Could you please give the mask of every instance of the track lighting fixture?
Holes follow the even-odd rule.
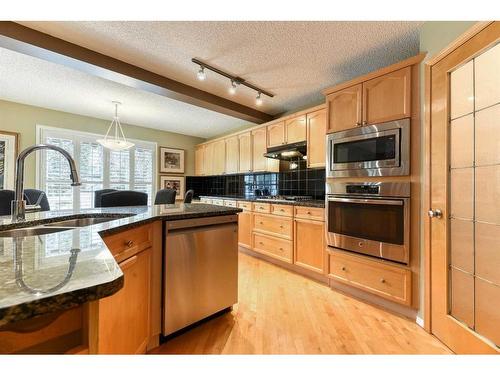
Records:
[[[206,77],[205,69],[209,70],[225,77],[229,79],[232,85],[228,89],[229,95],[235,95],[237,91],[237,87],[241,85],[245,86],[257,92],[256,101],[256,106],[261,106],[263,103],[262,95],[265,95],[271,98],[275,96],[273,94],[258,87],[246,81],[241,77],[232,75],[223,71],[200,60],[193,58],[192,62],[198,65],[200,68],[197,74],[197,78],[201,81],[204,81]]]
[[[258,92],[257,96],[256,97],[256,102],[255,102],[257,106],[261,106],[263,103],[263,101],[261,97],[261,92]]]
[[[204,69],[204,67],[200,65],[200,68],[198,72],[197,71],[197,76],[198,80],[203,81],[205,80],[206,76]]]

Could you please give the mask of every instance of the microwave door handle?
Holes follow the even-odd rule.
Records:
[[[328,201],[341,202],[348,203],[369,204],[386,205],[402,206],[405,203],[401,200],[395,200],[373,199],[368,199],[342,198],[330,197],[329,196]]]

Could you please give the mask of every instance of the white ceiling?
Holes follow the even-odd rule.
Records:
[[[249,81],[275,94],[273,99],[266,98],[261,110],[273,114],[291,111],[319,103],[323,100],[322,89],[419,53],[419,22],[135,22],[21,22],[28,26],[199,88],[255,108],[255,92],[241,86],[235,96],[228,95],[229,80],[208,72],[206,82],[196,80],[197,67],[189,60],[196,57]],[[124,101],[122,121],[139,125],[205,137],[210,137],[243,125],[243,121],[130,88],[38,60],[0,51],[0,83],[8,85],[8,91],[1,88],[0,97],[11,96],[6,99],[109,119],[109,102],[116,99]],[[13,74],[18,81],[9,83]],[[5,66],[9,62],[18,66]]]

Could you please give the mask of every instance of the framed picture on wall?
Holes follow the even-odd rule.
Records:
[[[14,182],[15,164],[18,152],[19,133],[17,133],[4,131],[0,130],[0,189],[7,189],[14,190]]]
[[[176,200],[180,200],[184,199],[185,191],[185,177],[183,176],[169,176],[161,175],[160,178],[160,189],[175,189],[177,192],[176,196]]]
[[[160,153],[159,151],[160,159],[160,173],[184,173],[185,167],[185,150],[181,149],[170,148],[164,147],[160,147]]]

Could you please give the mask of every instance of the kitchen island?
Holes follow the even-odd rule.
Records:
[[[146,310],[148,321],[147,333],[148,337],[158,330],[149,327],[158,326],[159,302],[155,301],[161,292],[162,232],[163,222],[236,214],[241,209],[203,204],[181,204],[140,207],[126,207],[93,209],[78,211],[50,211],[26,214],[26,221],[14,224],[8,216],[0,217],[0,352],[31,352],[25,345],[16,346],[23,338],[13,336],[13,332],[27,332],[35,334],[63,319],[68,313],[82,321],[74,327],[80,328],[69,342],[80,342],[92,346],[88,333],[89,318],[96,310],[97,302],[110,300],[115,297],[105,298],[127,288],[127,272],[124,267],[133,267],[140,264],[140,256],[146,252],[144,273],[148,273],[146,282],[142,284],[147,290],[147,296],[152,302],[152,307]],[[33,341],[34,352],[44,352],[39,339]],[[139,273],[134,270],[131,274],[130,280],[134,279]],[[121,233],[130,233],[129,237],[123,237]],[[53,348],[61,347],[60,343]],[[79,309],[78,313],[71,313]]]

